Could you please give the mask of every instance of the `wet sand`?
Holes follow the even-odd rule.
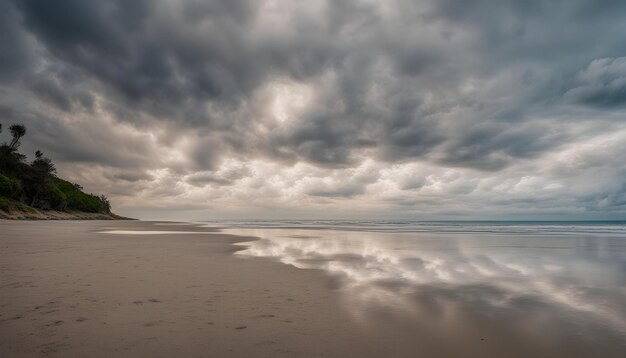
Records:
[[[245,247],[232,244],[253,239],[226,235],[204,228],[163,223],[87,221],[50,222],[0,221],[0,357],[75,356],[104,357],[508,357],[550,357],[621,356],[619,339],[608,341],[586,333],[587,325],[571,335],[569,329],[578,326],[570,324],[551,326],[550,306],[539,305],[530,297],[516,299],[514,309],[498,309],[501,295],[486,284],[454,288],[450,285],[422,286],[419,292],[408,292],[405,296],[411,300],[412,314],[385,306],[395,298],[387,293],[405,290],[400,282],[382,281],[376,284],[388,289],[375,298],[386,304],[360,307],[363,296],[336,277],[315,269],[299,269],[267,259],[232,254]],[[339,251],[344,262],[363,263],[354,258]],[[148,235],[125,234],[125,230],[154,231]],[[312,251],[306,262],[321,260]],[[485,304],[484,297],[498,305]],[[362,257],[373,258],[371,252]]]

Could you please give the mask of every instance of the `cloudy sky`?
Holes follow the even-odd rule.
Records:
[[[88,191],[108,194],[117,213],[143,218],[200,219],[239,218],[620,219],[626,215],[626,0],[310,0],[0,0],[0,120],[3,124],[22,123],[29,129],[21,149],[29,154],[40,148],[57,163],[59,175],[82,184]]]

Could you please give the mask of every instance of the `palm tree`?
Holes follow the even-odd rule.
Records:
[[[9,127],[9,129],[13,137],[11,142],[9,146],[11,149],[15,149],[20,146],[19,139],[25,135],[26,131],[26,127],[22,125],[14,124]]]

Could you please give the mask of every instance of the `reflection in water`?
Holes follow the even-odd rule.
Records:
[[[470,350],[479,341],[484,353],[523,356],[622,356],[626,350],[626,228],[619,225],[608,230],[577,230],[576,226],[569,225],[558,229],[558,234],[544,235],[537,229],[509,234],[501,227],[495,232],[391,232],[323,229],[317,230],[294,228],[226,228],[225,233],[261,237],[259,241],[240,243],[247,248],[236,254],[242,255],[274,258],[295,267],[322,269],[331,275],[333,283],[344,295],[346,305],[354,316],[367,326],[398,331],[398,340],[406,339],[414,342],[416,336],[431,345],[432,352],[454,354],[442,347],[452,345],[466,345]]]
[[[188,234],[213,234],[210,232],[204,232],[198,231],[200,232],[188,231],[165,231],[143,230],[106,230],[98,232],[99,233],[119,235],[155,235]]]

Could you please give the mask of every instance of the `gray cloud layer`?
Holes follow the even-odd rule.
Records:
[[[485,196],[471,197],[485,177],[522,180],[522,166],[543,181],[571,187],[571,181],[584,177],[592,164],[607,170],[614,179],[606,189],[576,194],[575,207],[614,215],[626,211],[624,164],[614,162],[617,148],[595,149],[594,139],[623,134],[626,95],[626,7],[624,1],[558,1],[484,0],[404,1],[278,1],[122,0],[100,1],[68,0],[0,0],[0,113],[3,122],[21,122],[29,126],[29,150],[38,147],[49,153],[71,175],[97,190],[110,189],[122,204],[141,194],[146,206],[163,197],[184,197],[187,187],[221,189],[235,201],[242,184],[273,197],[270,183],[253,183],[261,171],[250,162],[276,163],[283,185],[289,185],[294,192],[282,195],[285,200],[297,192],[313,200],[367,196],[382,183],[382,171],[419,162],[433,173],[447,168],[463,172],[463,182],[432,197],[384,198],[398,204],[397,215],[409,209],[427,213],[453,197],[478,205],[495,205]],[[509,195],[500,198],[512,211],[555,210],[554,197],[543,199],[544,193],[533,189],[522,198]],[[558,174],[554,157],[584,144],[598,157],[573,172]],[[425,173],[414,173],[396,183],[397,188],[414,193],[437,183]],[[286,173],[298,163],[312,167],[299,182],[289,182]],[[371,173],[356,175],[371,163],[378,168]],[[462,212],[469,207],[445,207],[444,212]],[[528,207],[526,201],[544,202]]]

